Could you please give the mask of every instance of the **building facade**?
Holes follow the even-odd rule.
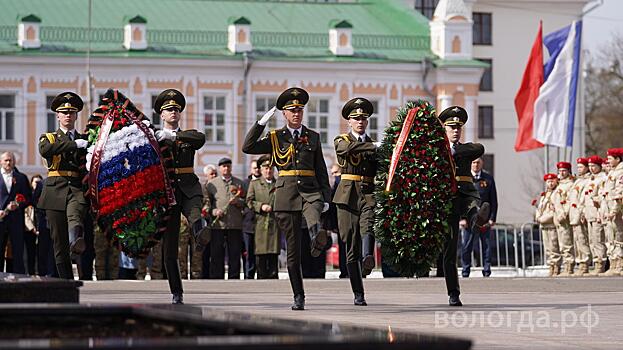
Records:
[[[465,106],[471,117],[465,139],[483,142],[492,156],[502,204],[499,221],[522,222],[529,210],[529,199],[514,209],[519,193],[530,191],[519,187],[525,174],[523,168],[539,158],[537,152],[517,155],[512,150],[516,120],[512,103],[538,23],[533,11],[524,13],[517,6],[529,8],[548,3],[559,12],[581,13],[581,1],[512,1],[520,5],[507,6],[508,1],[441,0],[434,8],[432,20],[421,14],[415,6],[428,1],[376,0],[321,2],[264,1],[122,0],[93,1],[90,13],[88,1],[59,0],[53,2],[0,0],[3,10],[0,16],[0,144],[2,149],[16,152],[18,168],[29,175],[46,172],[37,148],[37,135],[56,129],[56,117],[48,108],[53,96],[65,90],[77,91],[89,104],[80,115],[79,129],[83,127],[99,96],[109,88],[120,89],[158,126],[160,117],[152,111],[152,104],[159,91],[174,87],[186,94],[187,106],[183,114],[183,128],[195,128],[206,133],[206,145],[198,154],[196,166],[198,174],[205,164],[214,163],[222,156],[232,157],[235,174],[246,175],[251,158],[241,152],[242,139],[256,118],[273,106],[279,93],[289,86],[299,86],[309,91],[311,98],[305,113],[305,124],[321,134],[327,166],[335,162],[332,139],[348,129],[340,115],[342,104],[354,96],[363,96],[374,102],[376,112],[370,122],[370,136],[380,139],[385,125],[407,101],[423,98],[433,102],[439,110],[454,104]],[[545,32],[570,23],[568,17],[560,16],[544,20]],[[490,13],[490,44],[485,44],[487,31],[475,35],[474,25],[485,24]],[[281,127],[284,121],[278,114],[270,127]],[[488,73],[489,64],[474,59],[491,59],[492,74]],[[521,35],[511,33],[517,27],[524,27]]]

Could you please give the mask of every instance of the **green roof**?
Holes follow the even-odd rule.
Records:
[[[473,59],[465,59],[461,60],[451,59],[438,59],[433,61],[434,65],[439,68],[459,67],[480,68],[486,68],[490,67],[490,64],[479,60]]]
[[[33,14],[30,14],[21,18],[21,22],[38,23],[42,22],[41,21],[41,19],[37,16]],[[21,17],[20,15],[18,18]]]
[[[425,57],[435,58],[431,51],[428,19],[405,5],[403,0],[364,0],[342,3],[323,3],[265,0],[92,0],[91,54],[95,56],[122,57],[160,57],[233,58],[237,56],[227,50],[227,28],[230,17],[247,19],[251,24],[252,55],[257,59],[328,61],[390,61],[419,62]],[[84,55],[88,44],[88,0],[0,0],[0,55]],[[35,13],[41,17],[40,35],[42,46],[39,50],[23,50],[17,46],[16,30],[18,14]],[[352,25],[352,44],[355,54],[351,57],[336,57],[329,51],[329,24],[334,20],[345,21]],[[147,39],[149,47],[143,51],[128,51],[123,46],[123,28],[129,18],[138,15],[147,21]]]
[[[128,20],[127,23],[137,23],[146,24],[147,22],[147,20],[143,17],[139,15],[136,15]]]

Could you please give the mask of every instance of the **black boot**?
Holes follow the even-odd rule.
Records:
[[[304,310],[305,300],[305,296],[302,294],[295,294],[294,297],[294,302],[291,307],[292,310],[301,311],[299,310]]]
[[[328,238],[327,237],[327,232],[319,224],[315,224],[315,225],[309,228],[310,241],[311,251],[311,257],[318,257],[324,250],[326,246]]]
[[[459,307],[462,306],[462,303],[459,297],[459,294],[451,294],[449,297],[449,306],[455,306]]]
[[[202,252],[209,243],[211,239],[211,230],[205,225],[203,220],[199,218],[193,225],[193,235],[195,242],[195,250],[198,252]]]
[[[86,248],[86,244],[84,239],[83,228],[82,226],[76,226],[68,229],[70,248],[70,252],[73,254],[80,255],[84,252]]]
[[[184,304],[183,299],[183,294],[181,293],[173,293],[172,298],[172,304],[177,304],[179,305]]]
[[[479,233],[481,229],[484,225],[488,223],[490,214],[490,205],[488,202],[484,202],[473,216],[471,219],[470,228],[473,233],[477,232]]]
[[[60,278],[64,279],[73,280],[74,279],[72,266],[70,261],[69,263],[57,263],[56,266],[59,277]]]
[[[347,268],[350,280],[351,285],[354,295],[354,305],[361,306],[367,306],[364,296],[364,291],[360,266],[358,261],[353,263],[348,263]]]

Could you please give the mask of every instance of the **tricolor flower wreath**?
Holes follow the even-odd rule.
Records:
[[[102,98],[99,106],[90,117],[87,128],[89,145],[87,155],[88,183],[89,187],[88,192],[98,223],[108,238],[113,240],[129,257],[144,257],[149,249],[156,244],[165,228],[167,210],[175,202],[168,177],[163,162],[163,156],[149,124],[149,120],[120,92],[110,89]]]
[[[441,251],[444,241],[449,233],[447,220],[450,213],[452,195],[456,188],[453,173],[451,156],[444,127],[436,116],[434,107],[424,100],[410,102],[398,111],[396,117],[385,130],[383,142],[377,151],[379,166],[376,178],[376,214],[374,231],[376,237],[381,244],[384,261],[396,271],[404,276],[423,275],[428,272]],[[393,154],[396,162],[395,172],[388,191],[387,186]],[[396,150],[400,140],[404,146],[399,156]]]

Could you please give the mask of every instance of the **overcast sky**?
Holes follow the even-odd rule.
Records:
[[[584,16],[584,38],[583,43],[585,48],[592,52],[609,42],[615,33],[619,33],[623,36],[623,0],[603,0],[603,4]],[[587,4],[586,10],[592,7],[594,3],[599,3],[599,1]]]

